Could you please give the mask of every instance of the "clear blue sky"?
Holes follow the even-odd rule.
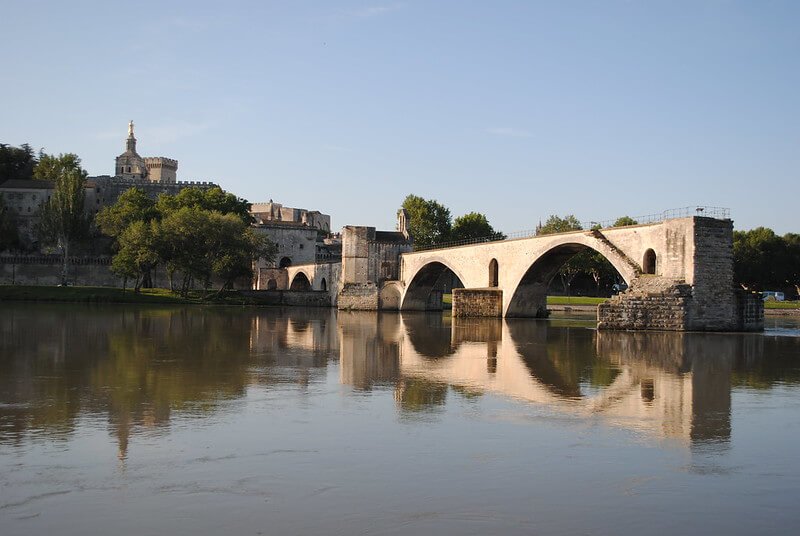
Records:
[[[550,214],[574,214],[583,222],[652,213],[669,208],[700,204],[730,207],[738,229],[766,225],[781,233],[800,230],[800,1],[521,1],[196,2],[3,1],[0,46],[4,50],[0,114],[0,142],[79,154],[90,174],[113,174],[115,156],[123,151],[128,119],[135,120],[140,155],[178,158],[180,180],[212,180],[250,201],[275,201],[330,213],[335,227],[356,223],[392,229],[396,210],[408,192],[441,201],[456,216],[473,210],[485,213],[495,227],[508,232],[530,228]]]

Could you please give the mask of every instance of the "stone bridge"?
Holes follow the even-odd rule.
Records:
[[[656,223],[587,231],[579,231],[401,254],[399,282],[383,282],[380,293],[387,303],[398,303],[401,310],[410,311],[441,309],[441,293],[453,288],[453,316],[545,317],[547,287],[562,265],[572,256],[587,248],[598,252],[610,262],[629,287],[627,291],[600,305],[598,311],[599,329],[728,330],[750,330],[763,328],[763,304],[754,296],[735,291],[733,281],[732,220],[696,216],[666,220]]]

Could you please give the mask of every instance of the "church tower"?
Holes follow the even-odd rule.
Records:
[[[125,152],[116,158],[115,176],[129,180],[143,180],[147,178],[148,172],[144,159],[136,152],[136,139],[134,135],[134,122],[130,121],[128,127],[128,136],[126,142],[126,148]]]

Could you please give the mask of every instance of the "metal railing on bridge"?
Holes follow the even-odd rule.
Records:
[[[666,220],[698,216],[719,219],[730,219],[730,209],[722,207],[700,206],[691,206],[666,210],[660,213],[631,217],[635,221],[636,225],[658,223]],[[444,242],[427,246],[415,247],[415,252],[492,242],[537,236],[539,233],[537,229],[505,233],[500,232],[484,237]],[[576,230],[604,229],[613,228],[617,218],[613,220],[580,222],[581,228]]]

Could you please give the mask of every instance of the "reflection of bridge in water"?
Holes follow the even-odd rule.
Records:
[[[435,315],[382,315],[378,324],[364,322],[359,315],[339,314],[342,382],[369,389],[375,384],[396,384],[400,408],[415,410],[446,402],[447,385],[469,396],[491,393],[522,400],[580,418],[597,418],[610,424],[688,443],[723,442],[730,438],[731,372],[735,360],[756,354],[761,339],[689,333],[607,333],[577,328],[554,328],[548,322],[504,321],[497,319],[451,319]]]

